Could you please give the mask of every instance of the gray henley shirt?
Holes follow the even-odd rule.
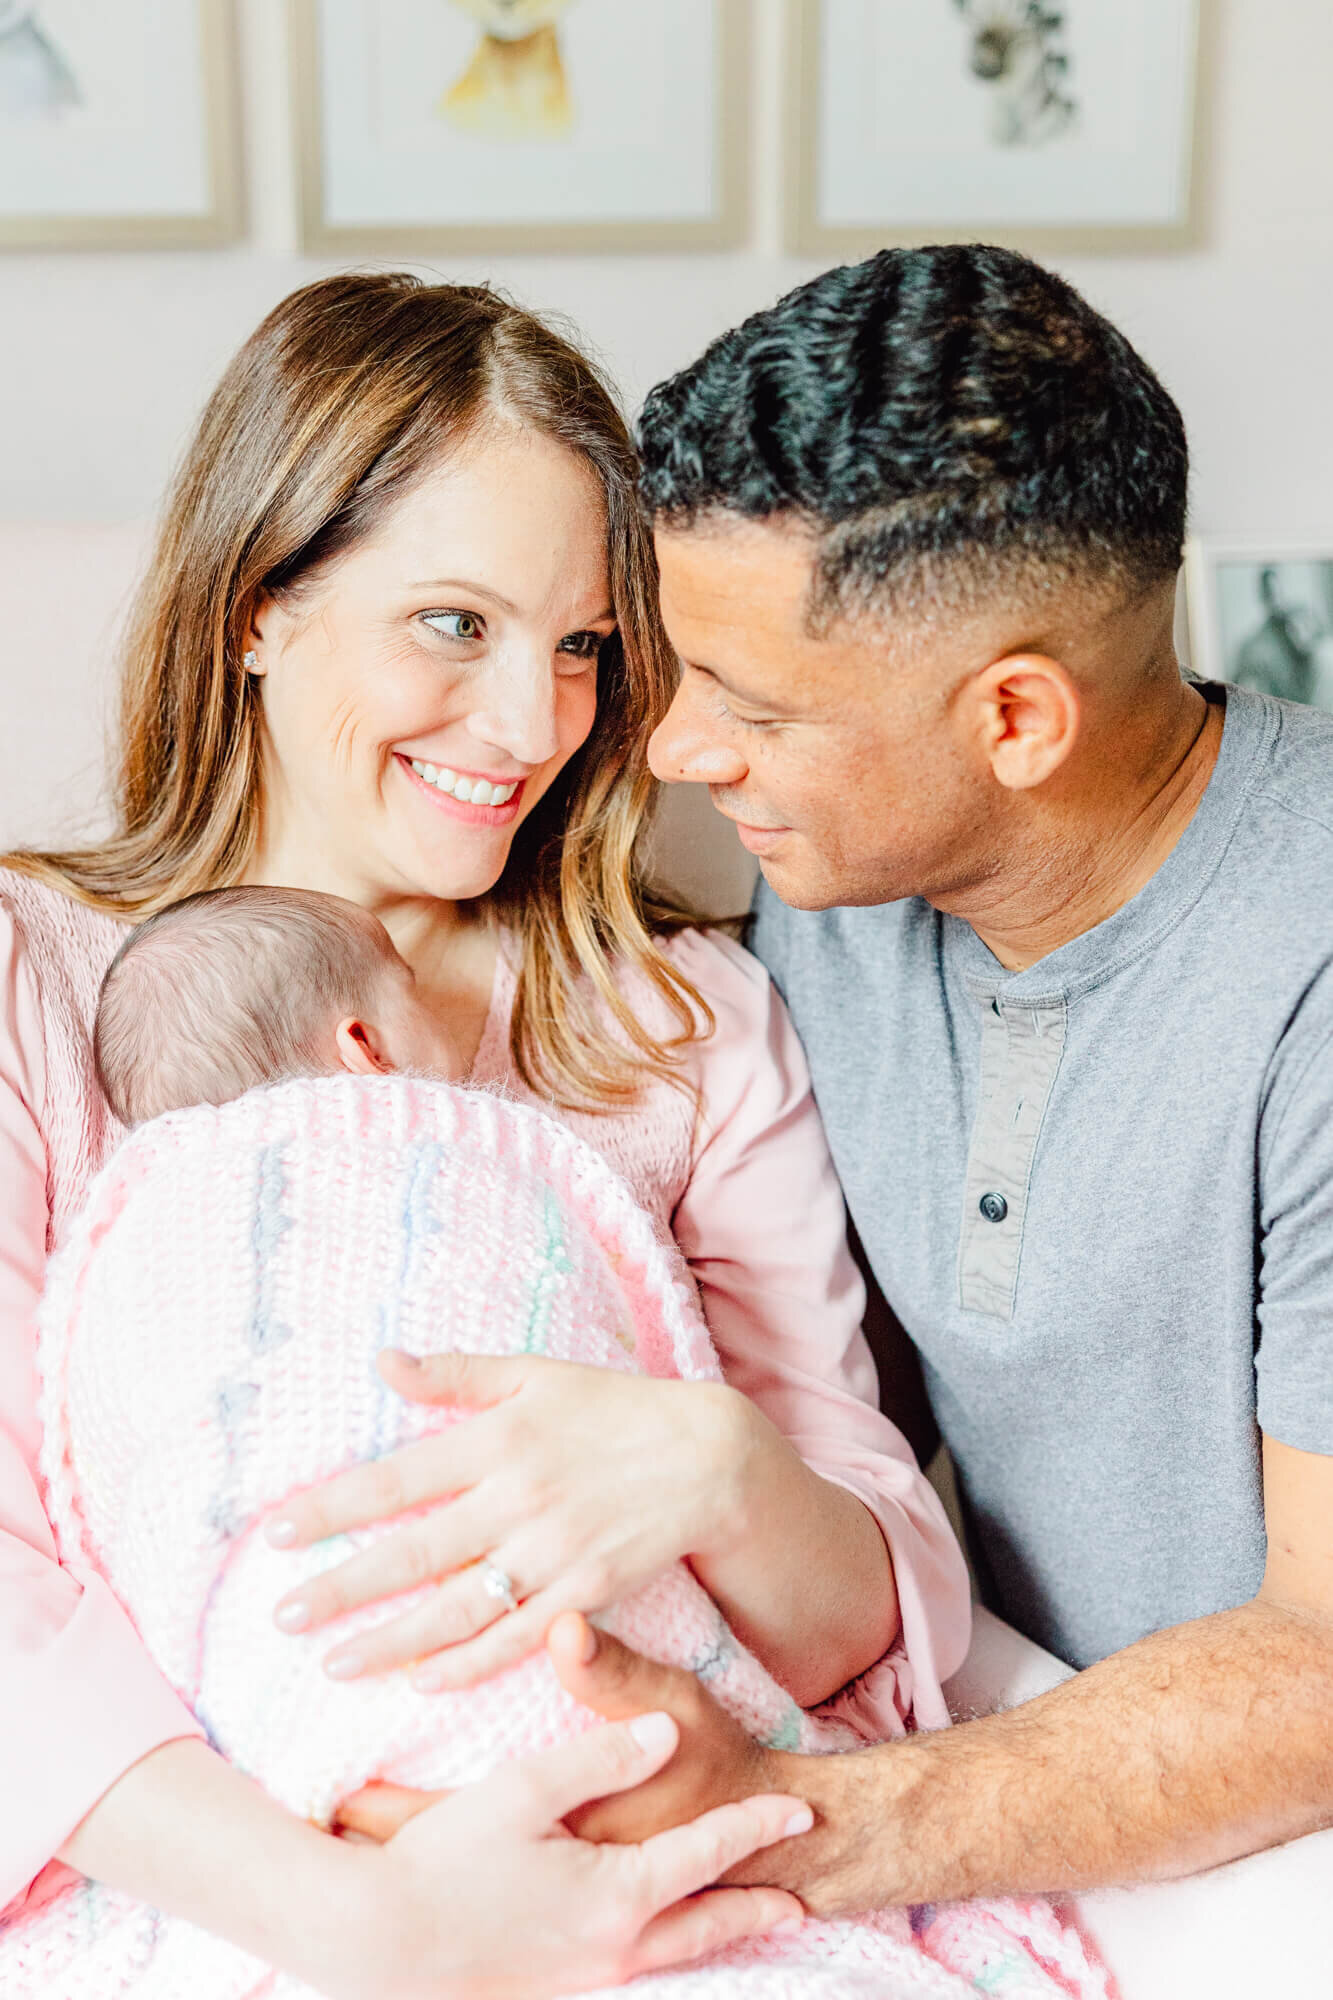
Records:
[[[1302,1450],[1333,1454],[1333,717],[1236,688],[1200,690],[1226,707],[1222,747],[1204,798],[1175,849],[1141,892],[1105,922],[1020,972],[1006,972],[969,926],[915,899],[877,907],[795,913],[761,886],[752,943],[786,998],[803,1041],[848,1206],[882,1289],[921,1354],[933,1408],[956,1465],[984,1600],[1008,1620],[1077,1667],[1153,1630],[1245,1601],[1259,1586],[1265,1557],[1259,1431]]]

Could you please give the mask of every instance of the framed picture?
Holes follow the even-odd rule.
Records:
[[[1333,711],[1333,533],[1323,544],[1284,546],[1194,539],[1188,544],[1186,562],[1191,668],[1198,677],[1232,683]]]
[[[173,247],[216,244],[237,236],[241,223],[233,32],[230,0],[116,0],[0,0],[0,245],[15,247]]]
[[[1145,248],[1190,241],[1199,0],[861,0],[788,0],[787,232],[790,248],[803,253],[864,255],[889,243],[986,240],[1031,250]]]
[[[417,254],[454,250],[655,249],[728,246],[745,238],[748,104],[748,0],[290,0],[304,243],[311,251]]]

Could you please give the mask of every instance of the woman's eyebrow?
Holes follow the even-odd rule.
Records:
[[[492,588],[469,579],[457,578],[447,579],[433,578],[408,582],[406,588],[412,592],[457,592],[483,598],[513,616],[521,616],[519,606]],[[613,607],[607,607],[585,622],[586,626],[618,621],[618,614]]]
[[[449,592],[454,591],[488,599],[493,604],[513,615],[520,615],[518,606],[491,587],[474,581],[461,578],[443,579],[434,578],[409,582],[406,587],[413,591]]]

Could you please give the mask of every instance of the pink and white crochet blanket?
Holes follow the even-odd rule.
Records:
[[[295,1556],[270,1549],[261,1522],[291,1492],[457,1420],[390,1395],[373,1366],[378,1349],[535,1353],[655,1376],[715,1381],[721,1374],[684,1265],[604,1161],[552,1118],[493,1096],[420,1080],[334,1078],[288,1082],[225,1105],[170,1114],[131,1134],[104,1170],[52,1266],[41,1318],[44,1472],[61,1553],[97,1564],[128,1609],[153,1656],[224,1754],[293,1811],[325,1824],[338,1801],[374,1777],[427,1788],[456,1787],[593,1724],[539,1655],[471,1691],[422,1697],[401,1672],[339,1685],[320,1670],[331,1636],[283,1637],[271,1623],[274,1602],[307,1575],[344,1557],[348,1537]],[[730,1949],[697,1968],[635,1982],[644,2000],[841,2000],[986,1994],[1017,2000],[1106,1996],[1108,1984],[1072,1926],[1044,1901],[885,1912]],[[88,1883],[74,1883],[0,1932],[0,1989],[8,2000],[249,2000],[293,2000],[308,1989],[196,1928]],[[603,1624],[643,1652],[692,1668],[756,1737],[811,1752],[858,1747],[847,1724],[803,1712],[739,1642],[683,1564],[604,1615]],[[385,1614],[381,1607],[343,1621],[344,1633]]]

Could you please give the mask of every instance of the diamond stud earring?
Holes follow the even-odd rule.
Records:
[[[247,671],[253,671],[256,667],[258,663],[256,650],[247,650],[243,656],[243,665]]]

